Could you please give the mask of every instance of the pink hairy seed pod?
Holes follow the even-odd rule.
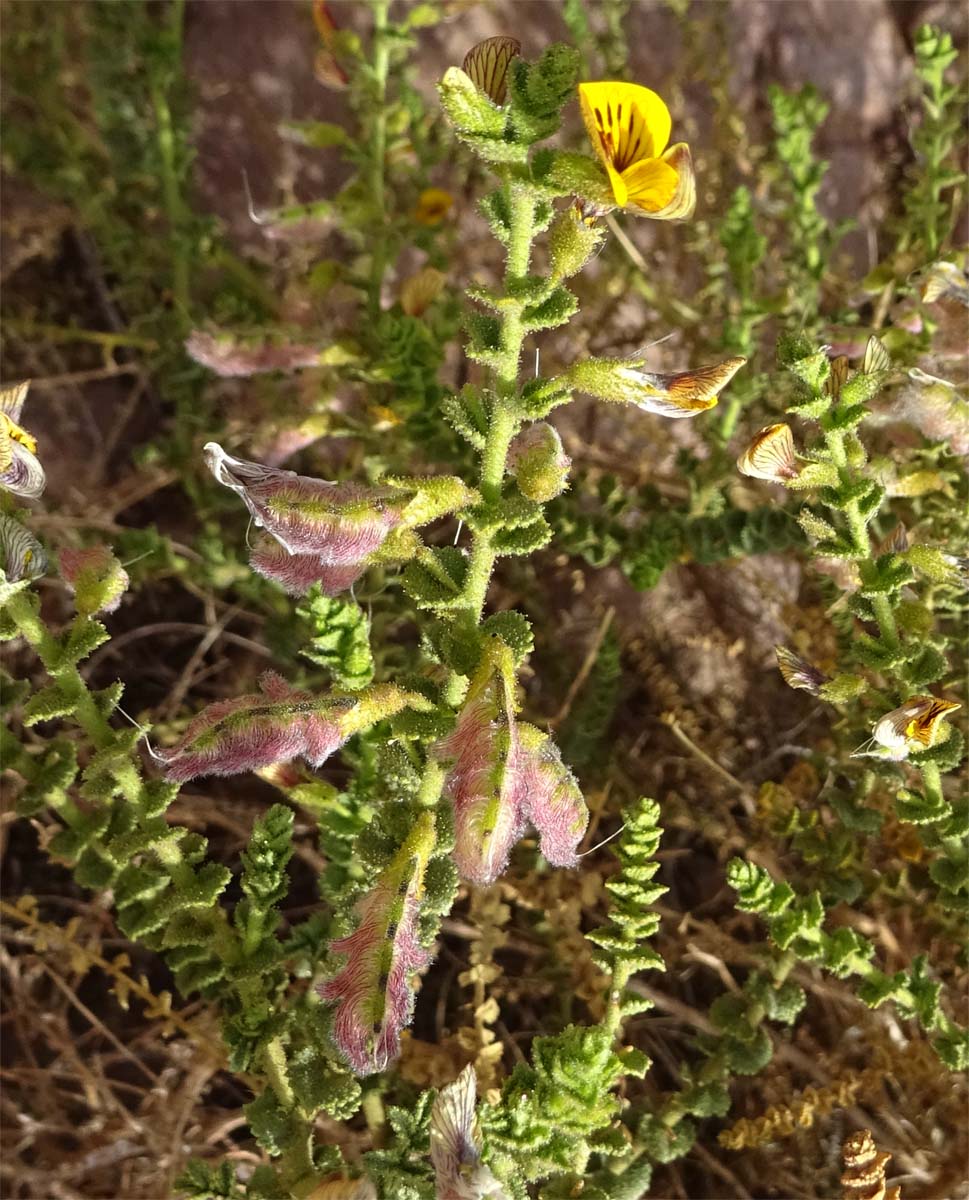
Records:
[[[336,1002],[332,1038],[354,1071],[363,1076],[383,1069],[399,1052],[400,1032],[410,1019],[414,1002],[409,976],[426,966],[430,958],[418,941],[418,919],[426,869],[435,841],[434,815],[426,810],[416,821],[403,845],[372,887],[356,904],[358,923],[353,933],[330,943],[332,953],[347,956],[346,966],[319,988],[322,999]]]
[[[497,667],[490,661],[472,685],[454,731],[433,748],[434,758],[450,763],[444,783],[444,794],[455,805],[455,861],[462,878],[478,884],[490,884],[505,870],[512,848],[531,823],[539,831],[542,853],[553,866],[573,866],[577,861],[576,849],[588,823],[588,811],[575,779],[562,762],[553,741],[534,727],[517,723],[514,718],[510,663],[503,662]]]
[[[317,583],[325,596],[334,597],[349,589],[363,573],[367,566],[366,561],[341,565],[327,565],[315,554],[290,554],[277,543],[267,538],[250,553],[250,565],[254,570],[283,587],[290,595],[303,595]]]
[[[209,442],[204,449],[206,462],[216,479],[239,495],[252,515],[254,522],[266,530],[288,553],[315,555],[324,566],[347,566],[360,563],[382,545],[388,534],[400,524],[408,498],[388,489],[367,488],[353,483],[333,483],[299,475],[294,472],[235,458],[225,453],[217,443]]]
[[[550,864],[561,867],[573,867],[578,863],[577,848],[587,827],[589,816],[585,802],[574,776],[561,760],[560,752],[551,739],[533,727],[522,725],[520,729],[518,760],[523,811],[526,818],[539,833],[541,853]]]
[[[400,1031],[409,1023],[414,1001],[409,976],[429,964],[429,955],[418,943],[416,934],[419,905],[410,879],[402,881],[407,890],[402,899],[391,878],[385,878],[358,905],[360,921],[354,933],[330,943],[331,952],[348,956],[344,968],[319,988],[322,999],[337,1002],[332,1037],[353,1070],[362,1076],[383,1070],[398,1055]]]
[[[258,679],[261,692],[211,704],[191,721],[181,739],[172,747],[156,753],[166,763],[166,777],[173,782],[185,782],[201,775],[233,775],[302,757],[315,766],[320,765],[347,740],[339,719],[354,707],[354,698],[314,697],[308,692],[293,689],[275,672],[266,672]]]
[[[222,377],[245,377],[279,370],[287,371],[320,365],[321,347],[315,345],[283,341],[257,340],[246,341],[229,332],[209,332],[197,330],[192,332],[185,342],[186,352],[197,362]]]
[[[526,822],[521,802],[520,785],[516,767],[517,729],[510,710],[500,711],[492,693],[496,685],[493,681],[480,697],[466,703],[453,732],[435,747],[435,757],[452,762],[444,787],[445,795],[453,802],[455,813],[455,862],[463,879],[483,885],[493,882],[506,868],[511,849],[523,834]]]

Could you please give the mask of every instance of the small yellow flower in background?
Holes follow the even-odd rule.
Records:
[[[507,72],[512,59],[520,54],[522,44],[514,37],[496,36],[476,44],[466,55],[461,68],[478,89],[483,92],[499,107],[503,105],[506,97]]]
[[[402,283],[400,290],[400,303],[405,314],[412,316],[420,316],[439,295],[445,282],[445,275],[434,267],[426,266]]]
[[[642,86],[620,82],[592,82],[579,85],[579,97],[583,118],[592,144],[608,175],[617,206],[654,219],[685,220],[693,214],[696,199],[695,180],[690,152],[685,142],[667,148],[671,129],[671,117],[665,102],[654,92]]]
[[[800,474],[794,440],[790,429],[784,422],[763,427],[754,437],[737,461],[738,468],[743,475],[775,482],[782,482],[794,479]]]
[[[444,189],[430,187],[421,192],[416,209],[413,214],[413,218],[417,223],[428,226],[438,225],[446,216],[454,204],[453,196]]]

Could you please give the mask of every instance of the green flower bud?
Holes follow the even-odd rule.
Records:
[[[818,693],[821,698],[831,703],[846,703],[857,698],[864,693],[868,686],[865,679],[857,675],[842,673],[836,675],[821,686]]]
[[[604,234],[601,229],[582,220],[573,208],[561,213],[551,229],[549,239],[551,277],[557,283],[576,275],[594,255],[603,241]]]
[[[526,498],[539,503],[544,503],[561,494],[566,489],[571,460],[564,451],[561,440],[556,430],[546,422],[536,422],[528,427],[515,439],[510,448],[508,458],[509,470],[516,479],[520,491]]]
[[[462,133],[496,138],[501,136],[505,125],[505,117],[484,92],[480,91],[466,73],[458,68],[450,67],[438,86],[442,107],[455,129]]]

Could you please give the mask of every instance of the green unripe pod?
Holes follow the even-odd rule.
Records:
[[[561,494],[566,489],[571,460],[564,451],[561,440],[556,430],[545,422],[535,422],[524,430],[511,445],[508,458],[509,468],[516,480],[520,491],[526,498],[539,503],[544,503]]]
[[[549,243],[551,278],[556,282],[560,282],[577,274],[595,254],[603,241],[604,234],[602,229],[595,225],[588,224],[579,217],[574,209],[568,209],[561,213],[550,230]]]

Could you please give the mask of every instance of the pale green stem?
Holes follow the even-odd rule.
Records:
[[[865,558],[870,557],[871,545],[865,520],[861,514],[856,500],[850,500],[843,511],[854,546],[858,554]],[[830,430],[825,435],[825,442],[832,461],[838,470],[842,480],[846,480],[849,472],[843,432],[839,430]]]
[[[621,1020],[621,1001],[630,977],[629,966],[623,962],[616,962],[614,966],[608,1000],[608,1005],[603,1024],[607,1032],[614,1038],[619,1035]]]
[[[919,767],[922,778],[926,796],[937,806],[944,803],[944,797],[940,770],[937,764],[933,762],[926,762]]]
[[[370,197],[377,214],[375,238],[372,252],[368,304],[371,315],[378,315],[386,258],[385,169],[386,143],[386,92],[390,55],[390,48],[387,33],[389,0],[372,0],[374,16],[373,41],[373,72],[374,92],[371,120],[370,170],[369,181]]]
[[[172,287],[176,308],[183,321],[188,322],[190,306],[189,264],[180,236],[180,230],[184,209],[175,161],[175,134],[168,97],[157,76],[151,82],[151,96],[157,124],[157,137],[161,162],[162,186],[171,239],[173,280]],[[170,16],[170,26],[177,48],[181,51],[185,0],[173,0]]]
[[[899,637],[895,618],[889,598],[883,594],[871,598],[871,602],[878,625],[881,639],[888,646],[893,649],[899,646]]]
[[[502,309],[502,359],[496,370],[498,398],[492,412],[481,458],[480,489],[485,502],[499,500],[505,472],[509,446],[519,427],[519,420],[512,403],[517,391],[518,367],[525,335],[522,320],[523,303],[510,303]],[[513,279],[522,278],[528,271],[534,234],[534,198],[526,189],[516,189],[508,183],[511,226],[505,276],[506,288]],[[464,603],[480,622],[496,557],[489,532],[474,534],[464,590]],[[419,794],[420,804],[430,807],[438,801],[445,776],[439,765],[429,760],[423,775]],[[455,673],[447,683],[446,702],[453,704],[460,702],[467,684],[464,677]]]

